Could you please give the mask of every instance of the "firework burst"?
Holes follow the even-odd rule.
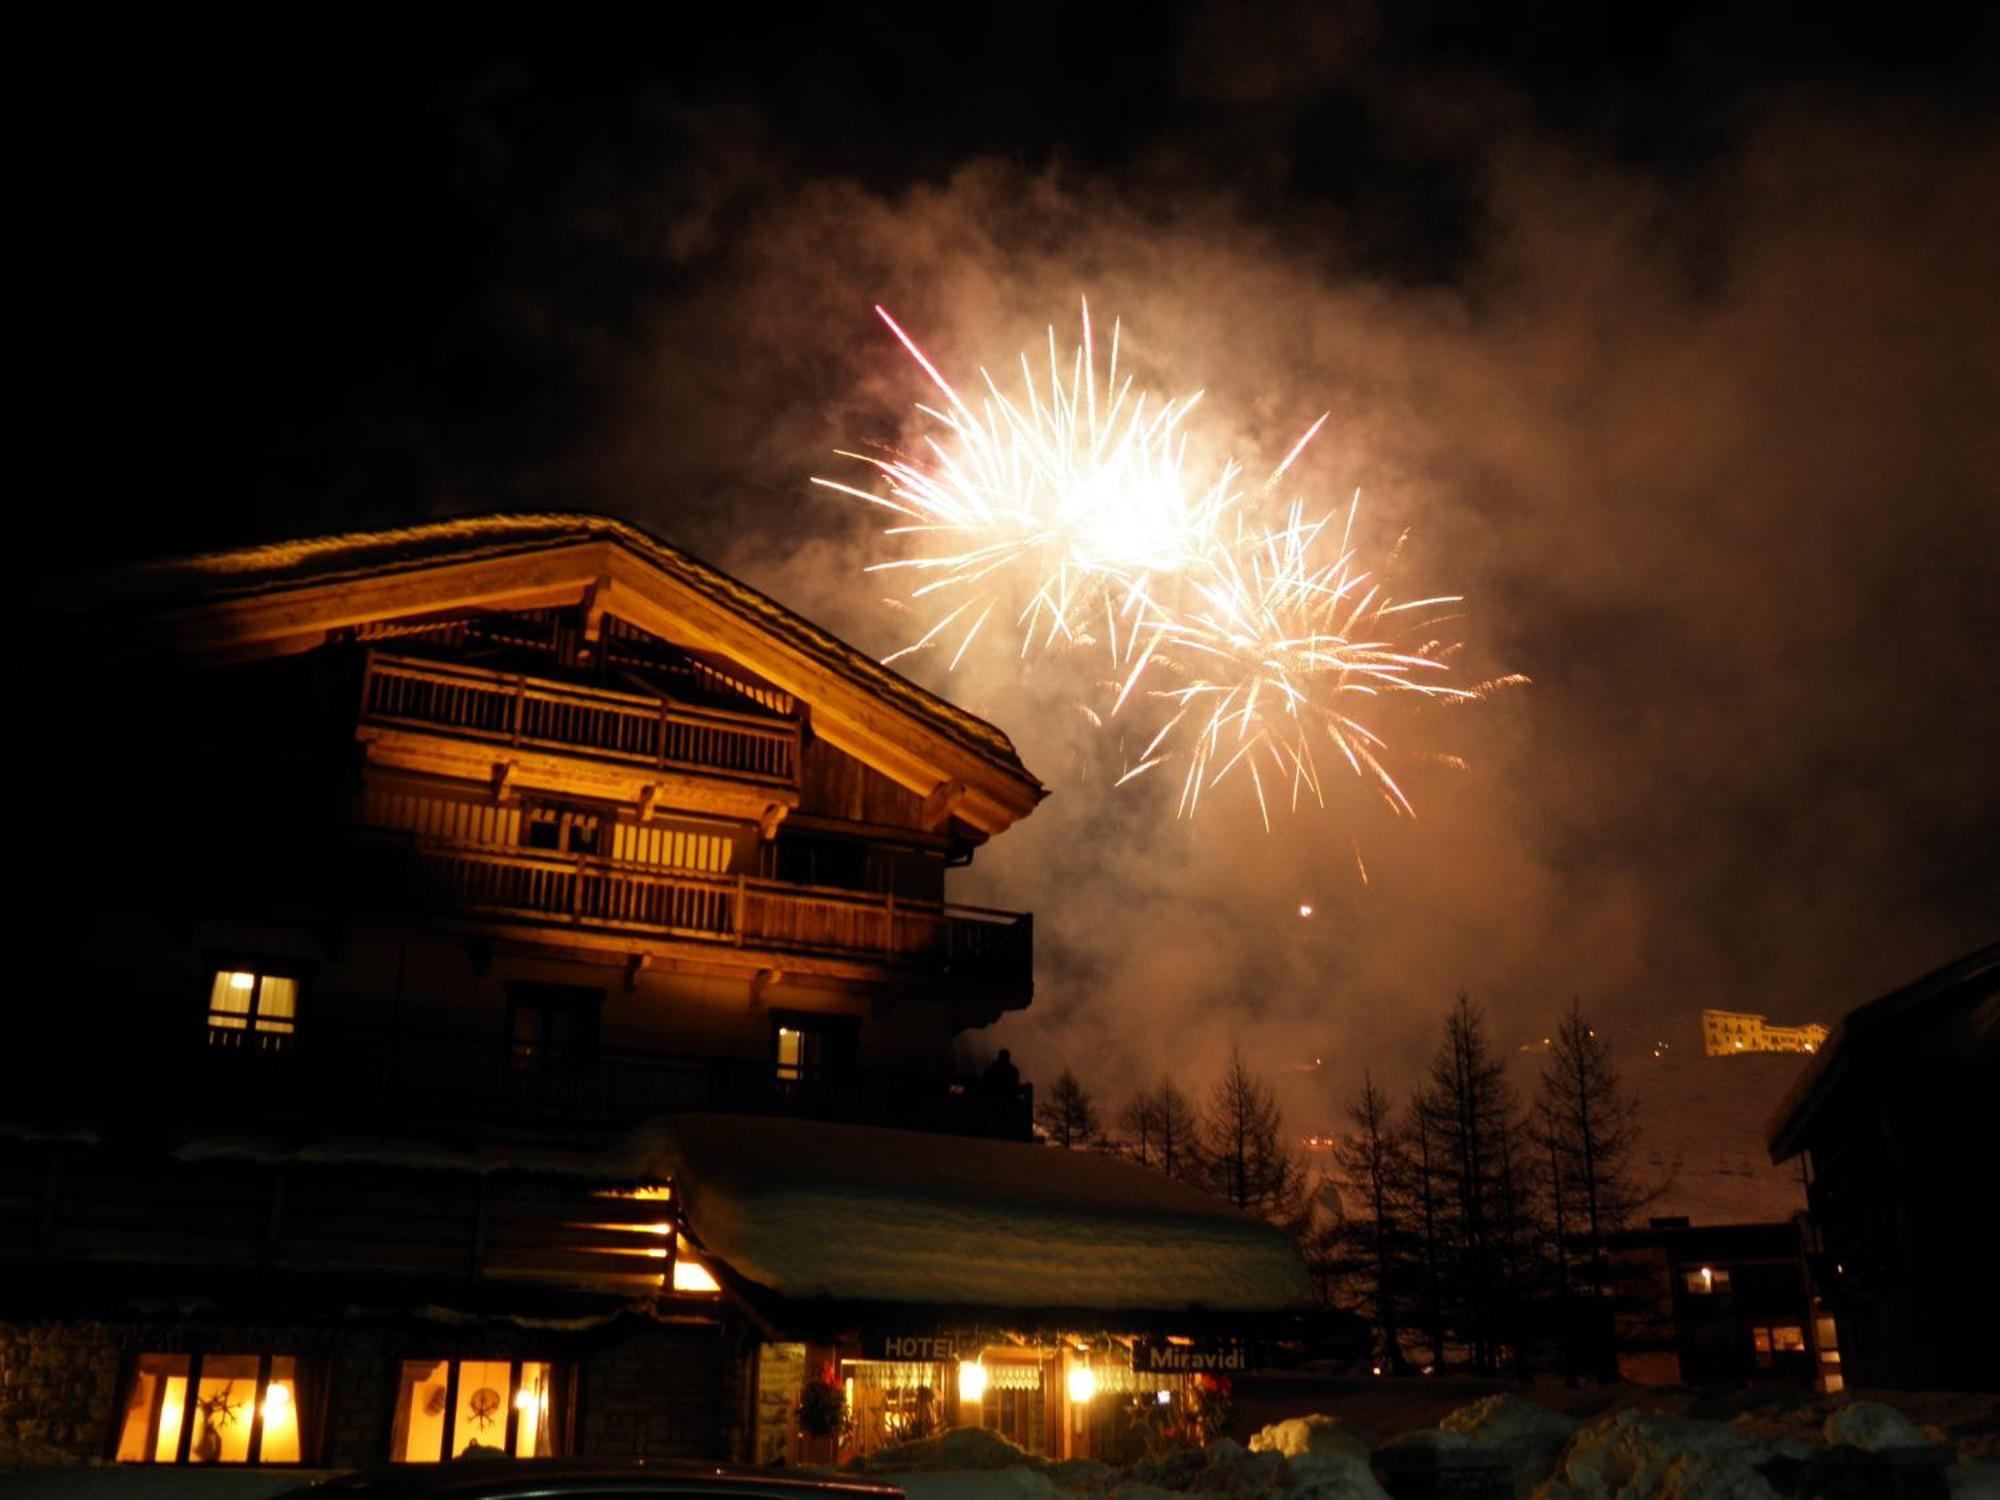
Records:
[[[1249,776],[1267,829],[1274,792],[1326,802],[1326,772],[1343,769],[1375,788],[1398,816],[1414,816],[1411,801],[1385,762],[1386,741],[1362,716],[1389,696],[1464,703],[1521,677],[1468,687],[1450,681],[1452,647],[1416,639],[1458,596],[1392,601],[1352,541],[1358,494],[1336,529],[1336,512],[1310,520],[1298,502],[1280,507],[1277,488],[1327,419],[1313,423],[1263,484],[1247,489],[1233,460],[1198,482],[1189,469],[1189,421],[1201,394],[1163,399],[1120,371],[1117,323],[1102,374],[1086,302],[1080,344],[1064,356],[1050,328],[1045,373],[1021,356],[1018,385],[1005,388],[982,367],[977,397],[964,398],[884,309],[875,310],[943,399],[917,407],[931,426],[916,454],[847,455],[875,471],[876,489],[820,478],[812,482],[890,512],[889,535],[910,538],[911,555],[871,566],[912,576],[911,598],[936,614],[920,638],[886,660],[954,638],[952,669],[995,617],[1016,630],[1022,656],[1091,641],[1100,620],[1115,675],[1106,716],[1080,703],[1093,725],[1143,703],[1161,708],[1165,718],[1120,784],[1174,760],[1181,765],[1179,814],[1192,817],[1204,792],[1238,771]]]
[[[1180,815],[1192,816],[1203,792],[1239,769],[1250,776],[1266,828],[1271,820],[1266,778],[1288,788],[1293,809],[1305,794],[1324,804],[1323,756],[1373,784],[1398,815],[1413,815],[1410,800],[1383,762],[1385,740],[1356,715],[1391,693],[1463,701],[1482,691],[1450,684],[1445,653],[1433,643],[1412,650],[1398,643],[1459,599],[1447,595],[1394,603],[1360,562],[1351,540],[1359,496],[1355,496],[1330,557],[1322,540],[1334,517],[1309,520],[1295,503],[1279,527],[1212,547],[1185,582],[1178,610],[1156,613],[1118,693],[1121,708],[1150,668],[1173,682],[1150,692],[1173,710],[1122,783],[1179,754],[1185,762],[1179,801]]]
[[[1235,498],[1233,466],[1204,486],[1189,480],[1185,424],[1201,393],[1167,399],[1141,389],[1119,367],[1120,326],[1114,322],[1106,368],[1102,375],[1087,302],[1083,303],[1081,344],[1064,357],[1050,327],[1044,374],[1022,354],[1017,388],[1007,389],[982,367],[977,397],[965,399],[885,309],[875,309],[944,400],[917,408],[933,426],[916,455],[841,454],[873,468],[883,484],[875,491],[820,477],[812,482],[884,509],[896,517],[887,534],[918,539],[916,555],[873,565],[869,572],[905,570],[915,576],[910,598],[941,611],[923,635],[888,661],[956,635],[952,667],[995,615],[1017,629],[1021,654],[1058,649],[1085,639],[1100,619],[1114,664],[1123,659],[1149,612],[1155,580],[1181,572],[1201,557]]]

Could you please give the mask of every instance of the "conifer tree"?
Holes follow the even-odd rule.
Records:
[[[1341,1269],[1359,1292],[1375,1323],[1385,1364],[1392,1373],[1404,1373],[1407,1367],[1401,1344],[1403,1292],[1415,1237],[1405,1209],[1409,1164],[1386,1099],[1365,1071],[1362,1090],[1348,1106],[1351,1130],[1336,1150],[1336,1162],[1349,1188],[1350,1207],[1343,1223]]]
[[[1239,1051],[1232,1051],[1229,1067],[1214,1088],[1200,1122],[1199,1155],[1208,1189],[1236,1206],[1255,1213],[1293,1233],[1302,1235],[1308,1223],[1307,1175],[1284,1141],[1281,1115],[1272,1092],[1250,1072]]]
[[[1516,1163],[1521,1160],[1522,1126],[1514,1093],[1487,1041],[1481,1012],[1462,993],[1446,1019],[1445,1036],[1415,1106],[1425,1132],[1444,1252],[1438,1259],[1440,1321],[1469,1354],[1472,1365],[1483,1374],[1496,1372],[1513,1333],[1510,1306],[1521,1293],[1518,1257],[1510,1255],[1510,1242],[1518,1244],[1519,1232],[1514,1220],[1522,1205]]]
[[[1193,1103],[1171,1078],[1163,1076],[1153,1088],[1139,1092],[1127,1105],[1119,1118],[1128,1149],[1143,1163],[1180,1180],[1197,1176],[1197,1141],[1200,1123]]]
[[[1101,1124],[1092,1098],[1071,1070],[1065,1068],[1036,1107],[1036,1121],[1054,1143],[1066,1149],[1088,1147],[1101,1135]]]
[[[1542,1070],[1537,1112],[1542,1147],[1549,1163],[1549,1189],[1555,1215],[1564,1228],[1553,1247],[1562,1284],[1585,1299],[1589,1366],[1601,1379],[1615,1375],[1605,1243],[1607,1236],[1631,1222],[1650,1197],[1635,1178],[1632,1157],[1638,1141],[1634,1102],[1623,1088],[1608,1049],[1573,1001],[1571,1013],[1559,1025]]]

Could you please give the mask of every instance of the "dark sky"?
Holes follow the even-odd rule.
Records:
[[[1428,587],[1466,593],[1468,667],[1535,681],[1444,726],[1465,774],[1413,772],[1420,819],[1399,825],[1350,787],[1266,833],[1227,799],[1190,828],[1156,790],[1109,791],[1110,758],[1059,685],[992,662],[911,672],[1003,724],[1058,796],[980,858],[964,894],[1038,910],[1041,998],[1008,1035],[1034,1070],[1087,1059],[1109,1093],[1174,1060],[1197,1077],[1231,1040],[1274,1073],[1315,1054],[1404,1076],[1461,985],[1522,1036],[1576,993],[1632,1042],[1714,1003],[1824,1019],[2000,931],[2000,703],[1995,392],[2000,392],[2000,142],[1990,7],[1885,7],[1855,23],[1822,6],[1070,5],[1039,7],[261,7],[94,28],[47,59],[60,93],[45,174],[65,338],[48,378],[82,420],[66,456],[74,501],[43,509],[48,551],[172,551],[486,509],[564,507],[619,513],[708,556],[879,653],[911,633],[856,567],[884,553],[858,510],[807,488],[838,446],[902,437],[919,388],[868,312],[885,301],[954,369],[1008,361],[1089,294],[1150,379],[1202,387],[1238,452],[1274,456],[1321,410],[1334,413],[1299,482],[1339,500],[1361,485],[1374,542],[1412,530],[1405,563]],[[1323,1108],[1297,1074],[1294,1112]]]

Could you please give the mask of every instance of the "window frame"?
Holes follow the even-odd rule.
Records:
[[[508,1389],[503,1399],[507,1417],[502,1434],[502,1451],[511,1461],[518,1438],[519,1402],[524,1367],[538,1364],[548,1369],[549,1441],[552,1451],[544,1457],[570,1456],[574,1405],[574,1368],[569,1362],[552,1357],[498,1353],[494,1354],[406,1354],[395,1360],[387,1438],[386,1462],[399,1468],[420,1468],[457,1463],[463,1455],[454,1455],[462,1366],[469,1364],[508,1364]],[[437,1458],[411,1458],[396,1453],[399,1423],[403,1422],[404,1373],[410,1365],[445,1365],[446,1379]],[[407,1449],[408,1428],[403,1424],[404,1445]]]
[[[204,1044],[209,1050],[281,1055],[295,1049],[303,1033],[308,994],[315,967],[311,961],[289,956],[235,951],[214,951],[203,956],[205,983],[200,1002]],[[243,1026],[217,1026],[216,1016],[239,1014],[216,1010],[214,1000],[216,984],[222,975],[251,974],[254,980],[248,1009],[241,1013]],[[264,1017],[260,1010],[267,979],[287,980],[294,986],[291,1016],[280,1018]],[[282,1019],[286,1027],[259,1024],[260,1020]]]
[[[323,1434],[323,1405],[327,1389],[324,1360],[312,1354],[278,1352],[266,1346],[249,1352],[210,1348],[132,1349],[123,1358],[118,1400],[106,1450],[107,1463],[119,1469],[212,1469],[216,1470],[297,1469],[318,1465]],[[243,1460],[196,1461],[192,1456],[204,1362],[231,1359],[256,1359],[258,1375],[250,1401],[252,1417]],[[179,1431],[172,1457],[120,1458],[136,1385],[147,1360],[182,1360],[186,1365]],[[263,1457],[268,1401],[276,1361],[289,1360],[293,1368],[290,1382],[297,1457],[289,1460]],[[145,1449],[156,1454],[159,1445],[160,1399],[156,1396],[148,1415]]]
[[[769,1057],[773,1080],[782,1087],[803,1087],[824,1083],[853,1071],[858,1067],[860,1017],[794,1010],[773,1010],[771,1014]],[[782,1061],[782,1035],[789,1030],[801,1037],[799,1061],[793,1065]],[[815,1061],[811,1056],[816,1049],[820,1055]]]
[[[519,1074],[538,1075],[582,1072],[595,1066],[600,1053],[603,1009],[607,996],[603,988],[511,979],[506,986],[507,1008],[504,1042],[510,1069]],[[575,1036],[567,1047],[555,1046],[550,1021],[559,1010],[581,1021]],[[537,1038],[530,1043],[519,1034],[519,1017],[525,1012],[534,1012],[540,1017]]]

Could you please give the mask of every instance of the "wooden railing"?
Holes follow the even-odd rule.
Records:
[[[800,722],[672,704],[661,698],[371,651],[367,663],[362,701],[363,722],[446,730],[453,735],[663,769],[685,770],[789,787],[798,785]]]
[[[448,911],[468,911],[741,946],[811,952],[923,969],[941,974],[1028,985],[1032,961],[1032,917],[1026,914],[756,879],[670,871],[618,861],[481,845],[413,842],[408,850],[411,894],[419,906]]]
[[[268,1081],[270,1102],[376,1116],[436,1119],[469,1118],[621,1128],[661,1115],[719,1112],[823,1119],[944,1133],[1022,1139],[1031,1135],[1032,1091],[1025,1085],[991,1088],[976,1080],[867,1069],[843,1069],[780,1079],[771,1060],[705,1057],[607,1046],[525,1059],[501,1036],[324,1027],[268,1069],[257,1058],[213,1060],[205,1076],[234,1100],[252,1099]]]

